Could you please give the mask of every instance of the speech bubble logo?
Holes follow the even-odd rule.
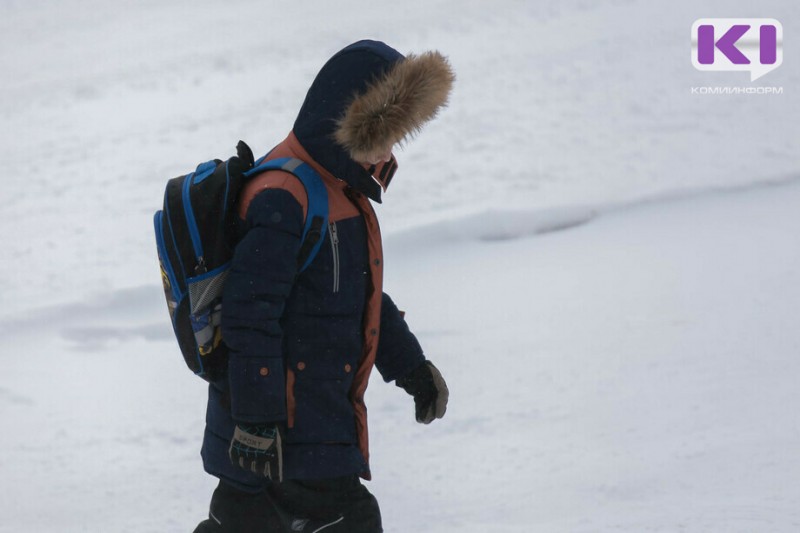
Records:
[[[706,18],[696,20],[692,27],[692,64],[699,71],[749,71],[752,82],[779,67],[783,61],[783,27],[777,20],[769,18]]]

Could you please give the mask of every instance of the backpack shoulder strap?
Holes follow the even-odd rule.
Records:
[[[243,174],[247,178],[268,170],[280,170],[289,172],[296,176],[304,186],[308,199],[307,211],[300,252],[298,258],[299,272],[304,271],[310,264],[320,249],[324,237],[327,231],[329,210],[327,189],[318,173],[308,164],[296,158],[281,158],[263,162],[263,158],[256,162],[255,166]]]

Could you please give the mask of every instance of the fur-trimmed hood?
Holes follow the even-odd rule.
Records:
[[[439,52],[427,52],[419,56],[411,55],[393,65],[386,73],[371,82],[364,93],[355,95],[338,122],[335,137],[336,141],[346,149],[355,161],[365,161],[416,134],[424,124],[436,116],[440,108],[447,103],[454,76],[446,59]]]
[[[455,76],[446,58],[436,51],[406,57],[384,43],[365,40],[350,45],[332,57],[322,68],[310,88],[294,126],[294,132],[299,141],[314,159],[338,178],[342,179],[374,200],[380,202],[381,187],[359,163],[412,137],[446,105]]]

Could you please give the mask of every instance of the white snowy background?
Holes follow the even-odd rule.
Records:
[[[795,0],[654,2],[646,0],[409,0],[405,2],[205,0],[1,0],[0,5],[0,327],[0,532],[188,532],[204,517],[215,480],[204,474],[199,456],[205,405],[205,386],[184,368],[168,323],[156,259],[152,223],[166,181],[210,157],[228,157],[241,137],[262,153],[287,134],[308,86],[324,61],[345,44],[366,37],[384,40],[404,52],[437,49],[448,55],[459,77],[449,109],[398,153],[401,169],[378,211],[385,235],[387,286],[451,388],[448,416],[425,428],[413,422],[413,400],[375,375],[369,391],[373,479],[368,485],[382,504],[386,532],[722,532],[800,532],[800,150],[800,5]],[[784,64],[753,84],[746,73],[698,72],[690,61],[692,22],[703,17],[775,17],[784,27]],[[692,95],[695,86],[783,87],[782,95]]]

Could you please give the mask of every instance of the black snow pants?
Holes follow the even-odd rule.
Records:
[[[268,490],[262,493],[254,494],[241,491],[221,481],[212,497],[208,519],[198,525],[193,533],[287,533],[291,532],[312,533],[316,532],[333,533],[382,533],[380,510],[376,499],[361,483],[357,475],[339,478],[319,480],[292,480],[271,484]]]

